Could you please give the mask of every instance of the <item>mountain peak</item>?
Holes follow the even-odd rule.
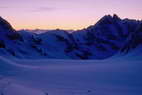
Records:
[[[4,31],[11,32],[15,31],[11,25],[8,23],[10,22],[8,22],[0,16],[0,32],[6,32]]]
[[[103,19],[112,19],[112,16],[110,15],[106,15],[101,18]]]
[[[117,14],[113,14],[113,19],[120,20],[120,18]]]
[[[121,20],[121,18],[115,14],[112,15],[114,16],[110,15],[106,15],[101,18],[98,22],[97,24],[103,25],[106,24],[113,24],[113,23]]]

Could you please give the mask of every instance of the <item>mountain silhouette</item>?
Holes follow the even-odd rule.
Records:
[[[94,25],[88,27],[88,28],[71,32],[71,34],[69,31],[65,30],[58,30],[60,29],[54,30],[32,30],[32,32],[29,31],[31,30],[25,30],[17,31],[12,28],[12,27],[7,21],[0,17],[0,55],[3,56],[22,58],[45,58],[66,59],[105,59],[113,56],[118,54],[119,53],[126,55],[135,50],[142,45],[142,21],[127,19],[122,19],[115,14],[113,16],[109,15],[107,15],[103,17]],[[37,34],[36,35],[36,31],[41,31],[41,33]]]

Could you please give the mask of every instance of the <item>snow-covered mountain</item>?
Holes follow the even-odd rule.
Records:
[[[126,54],[134,50],[134,49],[138,49],[137,47],[142,44],[142,21],[126,19],[122,19],[120,18],[116,15],[110,16],[111,15],[106,15],[97,22],[96,24],[89,27],[88,28],[76,31],[70,32],[63,30],[58,30],[60,29],[54,30],[36,30],[31,32],[27,30],[15,31],[12,27],[7,21],[2,18],[0,18],[0,55],[5,56],[21,58],[46,58],[67,59],[103,59],[108,58],[115,55],[119,53]],[[37,34],[34,32],[38,32],[37,31],[42,33]]]
[[[85,29],[76,31],[69,32],[64,30],[31,30],[27,30],[15,31],[12,27],[7,21],[0,17],[0,95],[142,95],[142,68],[141,70],[142,64],[142,21],[131,20],[127,19],[121,19],[116,15],[112,16],[108,15],[100,19],[96,24],[89,27]],[[104,60],[63,60],[65,59],[106,59]],[[35,31],[42,32],[46,31],[48,32],[36,34]],[[54,60],[50,60],[50,58],[54,58]]]

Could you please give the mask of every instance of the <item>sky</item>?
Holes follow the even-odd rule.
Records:
[[[73,29],[75,30],[85,28],[96,23],[99,19],[105,15],[110,14],[116,14],[122,18],[126,18],[137,19],[141,20],[142,18],[142,0],[0,0],[0,16],[4,18],[10,22],[14,28],[18,30],[21,29],[69,29]]]

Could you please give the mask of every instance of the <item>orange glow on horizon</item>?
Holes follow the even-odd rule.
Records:
[[[43,21],[42,23],[42,21],[39,23],[35,21],[31,21],[27,22],[29,21],[25,21],[21,20],[23,21],[18,21],[18,22],[14,20],[8,19],[7,21],[11,24],[14,29],[18,30],[25,29],[29,29],[33,30],[36,29],[51,30],[57,29],[70,30],[78,30],[86,28],[91,25],[94,25],[97,21],[98,20],[93,21],[95,20],[91,20],[87,22],[88,21],[81,21],[83,22],[77,21],[75,22],[71,21],[65,22],[67,21],[62,21],[62,23],[58,22],[53,22],[52,20],[52,23],[47,23]]]
[[[69,30],[78,30],[86,28],[91,25],[94,25],[92,24],[87,24],[89,25],[85,25],[71,26],[41,26],[35,25],[31,26],[33,25],[27,26],[22,25],[24,26],[21,25],[12,25],[13,28],[17,30],[25,29],[29,29],[33,30],[37,29],[50,30],[58,29]]]
[[[72,30],[70,29],[76,30],[85,28],[91,25],[93,25],[102,17],[109,14],[111,15],[115,13],[116,14],[121,18],[140,19],[141,21],[142,17],[142,8],[141,3],[142,5],[142,0],[107,0],[107,3],[106,0],[70,0],[72,1],[66,0],[1,0],[0,3],[0,12],[1,12],[0,16],[1,16],[9,22],[16,30],[23,29],[59,29]]]

